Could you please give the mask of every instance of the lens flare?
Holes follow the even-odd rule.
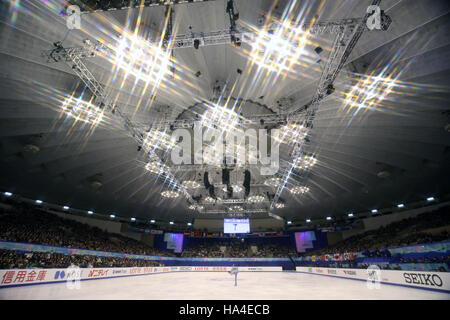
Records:
[[[86,123],[96,126],[102,122],[103,118],[103,110],[94,105],[90,101],[86,101],[80,98],[76,98],[72,96],[68,96],[64,101],[61,106],[61,111],[70,117],[74,118],[76,121],[80,121]]]

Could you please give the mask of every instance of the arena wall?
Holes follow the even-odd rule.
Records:
[[[387,284],[411,287],[430,290],[441,291],[450,293],[450,273],[442,272],[426,272],[418,271],[396,270],[362,269],[328,268],[306,267],[296,267],[297,272],[312,274],[322,276],[336,277],[362,281],[366,281],[369,289],[377,289],[379,284]]]

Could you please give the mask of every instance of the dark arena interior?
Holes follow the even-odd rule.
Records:
[[[178,303],[165,318],[256,316],[267,319],[282,319],[276,313],[276,301],[298,305],[308,300],[409,300],[449,300],[450,296],[450,18],[449,0],[4,0],[0,1],[0,301],[19,300],[156,300],[160,303]],[[219,302],[214,311],[207,306]]]

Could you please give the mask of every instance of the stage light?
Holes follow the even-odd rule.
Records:
[[[306,219],[306,222],[309,223],[312,221],[310,219]]]
[[[86,212],[90,215],[94,214],[94,212],[92,211],[88,211]]]
[[[154,161],[146,164],[145,169],[152,173],[160,175],[167,174],[165,173],[169,172],[169,167],[168,167],[165,165],[155,161]]]
[[[426,200],[430,202],[435,200],[435,198],[433,197],[428,197]]]
[[[332,218],[328,216],[327,218],[326,216],[326,220],[332,220]]]
[[[173,199],[178,197],[180,195],[179,192],[175,191],[165,190],[167,191],[163,191],[161,194],[162,197],[167,198]]]
[[[63,206],[64,211],[65,210],[69,210],[69,207],[67,206]]]
[[[219,130],[223,133],[234,133],[238,126],[240,121],[240,117],[237,113],[230,109],[224,106],[221,106],[215,103],[209,104],[204,104],[207,108],[205,112],[201,115],[201,124],[205,127],[211,129],[215,129]]]
[[[36,200],[35,203],[37,204],[41,204],[44,202],[40,200]]]
[[[172,225],[175,223],[172,221],[169,222],[171,226]]]
[[[371,211],[372,213],[376,213],[379,211],[376,209],[372,209]]]
[[[109,217],[113,219],[115,218],[115,215],[114,214],[110,214],[110,216]]]
[[[242,206],[239,206],[235,205],[237,206],[232,206],[228,208],[230,212],[231,211],[242,211],[244,210]]]
[[[275,208],[280,209],[284,208],[285,206],[285,204],[281,202],[279,202],[275,204]]]
[[[238,185],[234,185],[233,187],[232,185],[233,191],[234,193],[238,193],[242,191],[243,190],[242,187],[241,187]]]
[[[295,70],[294,66],[300,61],[305,60],[301,57],[309,55],[305,50],[305,45],[308,43],[307,32],[303,31],[301,27],[293,28],[290,22],[286,21],[287,22],[272,26],[270,30],[265,29],[257,31],[257,37],[251,44],[252,49],[249,55],[252,63],[260,67],[276,73],[291,72]]]
[[[279,128],[281,129],[280,130],[279,135],[279,142],[290,145],[294,145],[298,143],[300,143],[304,140],[308,133],[308,129],[303,126],[303,125],[296,123],[289,123]]]
[[[61,106],[61,111],[70,117],[74,118],[75,120],[90,124],[95,126],[102,122],[103,118],[103,110],[88,101],[84,101],[83,99],[72,97],[74,96],[70,96],[66,98]]]
[[[277,177],[271,177],[273,178],[269,178],[264,181],[264,184],[271,187],[276,187],[280,185],[281,181],[281,179]]]
[[[137,221],[136,220],[136,218],[132,217],[130,220],[133,222]]]
[[[153,223],[151,224],[155,223],[155,220],[151,219],[153,220],[150,220],[150,223]]]
[[[12,193],[10,192],[4,192],[4,195],[8,197],[12,196]]]
[[[299,194],[303,194],[309,192],[309,188],[305,186],[296,186],[292,187],[289,191],[293,194],[295,195]]]
[[[187,224],[188,226],[192,226],[192,223],[188,222]]]
[[[199,49],[200,41],[199,39],[195,39],[194,42],[194,47],[197,51]]]
[[[348,216],[349,217],[353,217],[354,216],[353,213],[349,213]]]
[[[378,76],[366,75],[362,75],[355,85],[346,93],[344,103],[345,107],[351,109],[355,108],[354,115],[361,109],[373,109],[378,107],[387,97],[392,91],[396,84],[396,80],[384,74],[386,70],[383,70]]]
[[[135,33],[126,32],[122,32],[121,37],[116,46],[111,48],[113,52],[111,58],[113,63],[117,69],[122,70],[125,74],[125,78],[130,75],[134,76],[136,80],[140,80],[147,84],[151,84],[157,86],[170,72],[169,67],[171,63],[170,58],[171,52],[162,47],[162,42],[157,46],[145,40]]]
[[[190,180],[186,180],[182,182],[182,186],[188,189],[195,189],[200,187],[200,183],[196,182],[198,181]]]
[[[156,149],[163,150],[170,150],[175,147],[177,143],[174,138],[165,132],[153,129],[146,133],[144,138],[142,147],[147,151]]]
[[[304,170],[308,169],[312,167],[317,163],[317,159],[315,157],[311,156],[303,156],[296,158],[293,162],[293,164],[295,168]]]
[[[335,92],[335,89],[333,85],[331,84],[330,83],[327,87],[327,89],[326,94],[329,95],[330,95]]]
[[[205,198],[205,202],[208,203],[214,203],[216,200],[213,198],[209,196]]]
[[[265,199],[265,197],[261,195],[254,195],[249,197],[248,198],[248,202],[251,203],[260,203],[264,201]]]
[[[400,208],[404,208],[404,204],[398,204],[397,207]]]
[[[292,221],[287,221],[287,224],[290,225],[292,224]]]

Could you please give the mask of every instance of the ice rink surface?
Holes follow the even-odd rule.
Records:
[[[190,299],[195,300],[238,300],[242,299],[251,300],[299,300],[308,299],[312,300],[329,299],[374,299],[378,300],[401,299],[450,299],[450,294],[391,285],[381,284],[379,289],[369,289],[364,281],[349,280],[317,275],[289,272],[241,272],[238,276],[238,286],[234,287],[234,277],[226,272],[181,272],[95,280],[81,281],[79,289],[68,289],[65,283],[26,286],[0,289],[0,299],[129,299],[174,300]]]

